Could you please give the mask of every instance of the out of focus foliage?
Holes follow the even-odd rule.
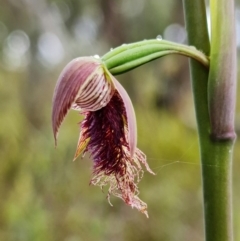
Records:
[[[111,48],[124,43],[153,38],[160,34],[166,39],[186,44],[186,39],[181,2],[177,0],[160,1],[154,0],[125,0],[121,1],[103,0],[88,1],[84,0],[3,0],[0,4],[0,240],[7,241],[45,240],[52,241],[104,241],[108,240],[121,241],[152,241],[157,240],[180,241],[201,241],[203,236],[203,225],[201,179],[196,128],[190,85],[187,58],[173,56],[158,60],[119,77],[119,79],[128,91],[134,103],[138,120],[139,146],[147,155],[149,163],[158,176],[145,175],[140,185],[140,197],[148,203],[150,219],[146,219],[144,215],[132,209],[116,198],[112,198],[113,208],[107,203],[105,192],[88,185],[91,175],[91,159],[87,156],[72,163],[79,132],[78,124],[82,117],[76,112],[71,112],[61,128],[58,149],[54,148],[51,126],[51,102],[54,85],[63,66],[74,57],[97,54],[102,55]],[[235,151],[233,188],[234,200],[235,239],[240,241],[240,213],[239,209],[240,189],[240,144],[237,140]],[[238,43],[240,45],[240,9],[236,8]],[[239,132],[240,126],[240,104],[238,99],[236,125]]]

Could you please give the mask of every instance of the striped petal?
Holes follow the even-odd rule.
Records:
[[[113,94],[113,89],[114,91],[113,85],[111,81],[107,81],[106,77],[104,74],[98,75],[100,74],[96,73],[84,83],[79,92],[73,105],[72,104],[72,109],[78,110],[80,109],[83,111],[95,111],[107,105],[107,104],[110,100]]]
[[[55,88],[53,99],[52,120],[52,124],[55,142],[56,144],[57,138],[57,133],[60,126],[64,118],[68,112],[71,108],[76,110],[87,111],[95,111],[107,105],[111,98],[114,92],[114,87],[110,79],[104,70],[101,62],[93,57],[81,57],[73,60],[66,66],[60,75],[57,84]]]

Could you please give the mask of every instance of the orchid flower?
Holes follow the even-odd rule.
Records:
[[[142,201],[138,196],[139,192],[137,185],[143,175],[143,165],[149,173],[154,174],[147,163],[145,154],[136,147],[137,143],[137,133],[135,113],[130,99],[126,91],[100,60],[94,57],[81,57],[73,60],[64,68],[59,78],[55,88],[53,99],[52,120],[52,124],[55,141],[57,144],[57,136],[58,130],[64,118],[70,109],[79,111],[85,117],[80,124],[80,134],[74,159],[88,151],[94,162],[93,169],[93,175],[90,184],[97,185],[102,188],[109,184],[108,196],[109,204],[111,194],[122,199],[127,204],[134,208],[136,208],[147,216],[147,204]]]

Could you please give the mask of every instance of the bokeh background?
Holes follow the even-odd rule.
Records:
[[[117,198],[112,198],[113,208],[108,204],[105,193],[98,188],[89,185],[92,168],[92,160],[87,156],[72,163],[79,132],[78,122],[82,119],[78,112],[71,111],[60,129],[58,146],[55,150],[51,127],[51,105],[53,90],[60,71],[72,58],[89,55],[102,55],[112,48],[125,43],[154,38],[160,34],[163,38],[181,43],[187,43],[183,15],[182,3],[178,0],[159,1],[155,0],[124,0],[120,1],[106,0],[1,0],[0,5],[0,240],[5,241],[104,241],[108,240],[121,241],[159,241],[163,240],[174,241],[203,241],[203,222],[201,178],[196,127],[189,75],[188,59],[178,56],[171,56],[149,63],[118,78],[127,90],[135,106],[138,124],[138,145],[147,155],[150,166],[157,173],[156,177],[146,173],[140,184],[140,197],[148,203],[150,219],[132,209]],[[233,200],[235,239],[240,241],[240,211],[239,207],[240,197],[240,141],[236,141],[233,174]],[[240,2],[236,0],[236,13],[238,37],[238,52],[240,45]],[[236,129],[240,131],[240,101],[238,98],[236,121]]]

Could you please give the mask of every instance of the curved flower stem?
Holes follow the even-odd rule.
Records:
[[[146,40],[130,44],[125,44],[112,50],[106,54],[101,58],[103,62],[107,68],[111,73],[115,75],[120,74],[126,72],[146,63],[169,54],[178,54],[186,56],[192,58],[196,60],[206,67],[209,67],[209,60],[207,56],[203,53],[199,51],[194,47],[163,40],[159,40],[155,39],[156,40]]]
[[[233,0],[211,0],[212,27],[212,37],[210,75],[208,80],[209,71],[194,60],[190,61],[193,90],[200,146],[202,169],[204,207],[205,229],[205,233],[206,241],[232,241],[233,237],[232,230],[232,211],[231,207],[232,201],[231,185],[232,175],[232,154],[234,135],[227,135],[226,123],[228,123],[230,130],[234,130],[233,127],[232,116],[234,112],[234,93],[229,94],[228,89],[232,90],[232,86],[235,80],[233,78],[234,74],[228,76],[224,73],[227,71],[235,71],[235,55],[231,50],[235,48],[232,45],[226,57],[222,47],[233,44],[231,39],[234,38],[234,34],[228,32],[226,29],[234,25],[232,21],[232,4]],[[188,34],[189,43],[204,51],[207,55],[209,52],[209,42],[207,30],[205,0],[183,0],[185,13],[185,18]],[[218,117],[222,119],[218,122],[214,122]],[[221,86],[217,87],[219,83],[225,83]],[[218,135],[219,131],[226,130]],[[226,63],[231,59],[230,64]],[[224,19],[222,14],[224,9]],[[229,111],[231,114],[228,119]],[[222,38],[222,35],[228,36]],[[214,110],[216,107],[218,111]]]

